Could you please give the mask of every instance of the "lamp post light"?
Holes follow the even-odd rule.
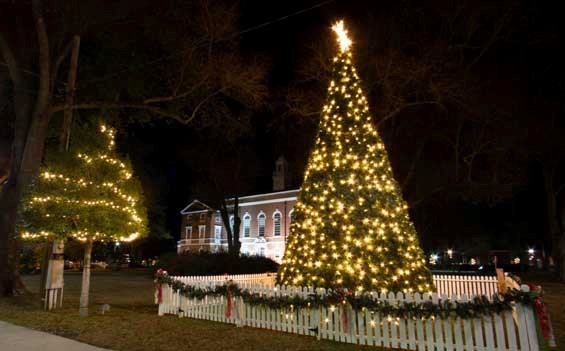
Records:
[[[447,249],[447,251],[446,251],[449,258],[450,259],[452,259],[453,255],[453,250],[451,249]]]

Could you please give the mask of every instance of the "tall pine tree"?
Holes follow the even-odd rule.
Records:
[[[341,20],[332,27],[338,36],[340,49],[333,61],[333,71],[315,145],[311,154],[294,213],[294,218],[283,262],[278,275],[279,282],[284,284],[377,291],[428,292],[433,290],[431,275],[425,265],[425,260],[415,228],[409,217],[407,206],[392,172],[385,147],[372,122],[367,101],[361,88],[361,82],[352,63],[351,42]]]

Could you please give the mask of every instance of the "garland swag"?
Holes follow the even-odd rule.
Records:
[[[310,294],[306,297],[296,295],[288,296],[265,296],[258,293],[253,293],[246,289],[242,289],[232,281],[214,287],[202,288],[186,284],[172,278],[166,274],[156,274],[155,284],[167,284],[175,291],[188,298],[201,300],[208,296],[215,297],[226,296],[229,288],[231,297],[240,297],[247,304],[287,310],[295,310],[301,308],[312,308],[323,307],[330,308],[349,303],[354,310],[368,310],[374,312],[379,312],[391,318],[432,318],[437,316],[443,318],[451,316],[467,319],[476,318],[493,313],[499,313],[512,310],[512,303],[517,302],[525,304],[533,304],[533,298],[531,294],[514,289],[503,295],[494,294],[492,302],[485,296],[476,296],[471,301],[465,302],[446,300],[440,300],[437,304],[431,301],[390,303],[386,301],[378,300],[367,294],[356,295],[351,290],[328,290],[324,296],[316,294]]]

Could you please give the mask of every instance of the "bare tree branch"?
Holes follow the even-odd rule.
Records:
[[[435,101],[421,101],[417,102],[407,103],[395,109],[394,110],[383,117],[377,122],[377,127],[378,127],[383,123],[388,120],[395,117],[398,114],[404,110],[411,107],[423,105],[439,105],[439,102]]]
[[[147,104],[161,102],[168,102],[180,99],[187,97],[192,94],[205,83],[208,78],[207,74],[206,76],[197,83],[193,85],[190,89],[180,94],[177,93],[177,91],[174,91],[172,95],[166,96],[155,97],[149,98],[144,100],[143,103]],[[175,90],[178,90],[178,85],[177,87]]]
[[[76,104],[72,106],[60,105],[51,107],[50,112],[53,113],[63,111],[66,109],[72,109],[77,110],[86,109],[84,110],[93,109],[132,109],[143,110],[151,112],[164,117],[170,118],[174,120],[183,124],[187,124],[191,121],[181,115],[170,112],[158,107],[144,104],[140,103],[120,103],[101,101],[97,102],[93,102],[87,103]]]
[[[9,75],[13,83],[17,88],[21,83],[21,77],[15,57],[7,42],[5,40],[0,32],[0,51],[2,54],[5,64],[8,68]]]
[[[50,90],[50,68],[49,45],[49,41],[45,23],[43,17],[40,16],[36,18],[36,26],[39,49],[39,73],[40,77],[39,82],[39,90],[37,99],[35,109],[33,114],[37,116],[44,113],[49,102]]]

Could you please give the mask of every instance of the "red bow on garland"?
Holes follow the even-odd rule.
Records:
[[[232,313],[232,304],[231,287],[233,284],[233,280],[229,280],[227,283],[226,295],[227,295],[226,318],[230,318]]]
[[[162,284],[160,284],[158,278],[162,276],[166,276],[168,274],[167,271],[166,271],[162,269],[157,270],[157,271],[155,275],[156,277],[155,281],[156,285],[156,290],[155,303],[157,304],[161,304],[162,302]]]
[[[340,298],[341,302],[340,307],[342,319],[342,330],[345,332],[349,331],[349,327],[347,302],[346,297],[347,299],[347,295],[352,295],[352,291],[348,290],[349,289],[344,289],[344,290],[340,292]]]
[[[552,328],[548,310],[545,304],[542,299],[542,291],[541,286],[531,283],[527,284],[534,299],[534,304],[537,314],[543,336],[546,341],[548,341],[549,346],[554,346],[555,342]]]

